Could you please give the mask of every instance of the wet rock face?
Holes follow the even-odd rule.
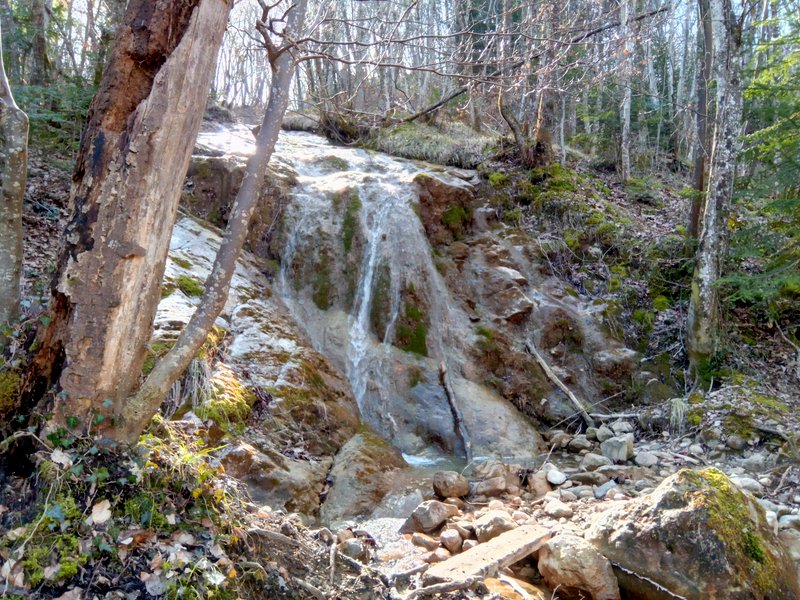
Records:
[[[800,596],[795,568],[766,519],[765,512],[753,497],[741,491],[721,472],[715,469],[692,471],[685,469],[665,480],[653,493],[601,514],[586,534],[586,539],[615,565],[621,591],[627,597],[645,600],[672,600],[677,595],[689,600],[743,600],[775,598],[797,600]]]
[[[199,148],[204,154],[193,156],[188,171],[182,201],[183,206],[193,214],[218,227],[224,228],[227,223],[231,207],[244,178],[246,164],[242,157],[225,154],[219,156],[207,155],[219,153]],[[262,190],[248,235],[246,248],[257,255],[264,257],[269,257],[268,234],[275,216],[287,199],[294,182],[294,174],[286,170],[281,171],[271,170],[268,174]]]
[[[466,184],[462,185],[456,185],[452,182],[446,182],[438,177],[426,173],[415,176],[414,183],[418,190],[420,206],[420,215],[426,234],[434,245],[443,244],[448,244],[463,237],[471,220],[471,205],[474,199],[472,187]]]

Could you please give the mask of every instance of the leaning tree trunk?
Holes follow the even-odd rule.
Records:
[[[212,270],[206,282],[204,295],[196,311],[170,351],[157,362],[153,370],[134,396],[128,401],[122,414],[122,426],[111,433],[117,440],[125,442],[134,441],[157,411],[175,381],[181,376],[204,342],[227,300],[236,262],[244,245],[263,185],[268,165],[280,132],[280,127],[290,99],[291,85],[296,65],[291,39],[303,26],[307,0],[297,0],[290,12],[283,36],[288,40],[286,46],[279,50],[270,45],[270,62],[272,73],[269,101],[256,140],[256,151],[249,159],[242,185],[234,201],[224,240],[216,256]],[[261,31],[268,43],[267,33]],[[266,16],[261,22],[267,22]]]
[[[0,327],[15,320],[19,309],[20,293],[20,281],[22,265],[22,212],[27,170],[28,119],[26,115],[15,103],[5,71],[1,51],[0,53]],[[4,345],[3,335],[0,331],[0,350]],[[2,46],[2,30],[0,26],[0,49]]]
[[[232,0],[131,0],[115,43],[111,60],[90,110],[74,172],[71,199],[72,213],[54,283],[50,324],[39,333],[40,348],[32,361],[26,382],[26,402],[33,402],[44,396],[52,384],[57,384],[54,412],[56,424],[64,424],[68,415],[103,422],[101,429],[111,428],[112,418],[98,419],[121,414],[128,396],[137,388],[153,323],[171,235],[184,178],[202,118],[217,51],[221,43]]]
[[[716,84],[716,111],[714,117],[714,134],[704,213],[702,217],[702,230],[693,280],[687,323],[687,349],[690,361],[690,368],[697,384],[706,380],[710,360],[715,352],[719,328],[718,280],[721,275],[725,249],[725,232],[733,193],[739,137],[741,128],[742,94],[740,78],[740,59],[741,34],[733,15],[731,0],[710,0],[710,14],[714,29],[714,77]]]

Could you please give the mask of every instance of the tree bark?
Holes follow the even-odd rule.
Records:
[[[31,11],[31,24],[34,34],[32,41],[32,56],[33,62],[31,76],[32,85],[44,86],[49,84],[51,65],[48,53],[48,33],[50,16],[52,11],[52,0],[32,0]]]
[[[711,0],[709,6],[714,35],[713,73],[716,84],[716,109],[714,117],[714,134],[705,205],[702,218],[703,227],[698,250],[687,322],[687,349],[690,361],[690,369],[697,383],[702,383],[706,378],[710,361],[716,349],[719,326],[718,288],[716,284],[722,272],[722,265],[725,251],[726,225],[732,199],[741,126],[742,92],[740,79],[741,59],[741,33],[734,17],[730,0]]]
[[[711,77],[712,65],[712,27],[709,4],[709,0],[698,0],[699,10],[698,39],[698,45],[700,49],[700,58],[697,69],[696,82],[697,95],[696,124],[697,135],[694,154],[693,183],[695,193],[691,204],[688,228],[688,232],[692,237],[697,238],[699,234],[700,217],[705,197],[705,186],[706,166],[710,150],[710,141],[708,133],[708,120],[710,107],[707,97],[708,83]]]
[[[74,173],[71,197],[72,217],[65,231],[65,243],[54,281],[50,324],[39,332],[40,348],[32,360],[25,384],[25,400],[28,405],[44,397],[52,384],[56,384],[54,419],[61,426],[69,415],[94,421],[100,431],[110,430],[113,418],[123,412],[125,401],[137,387],[157,305],[171,235],[184,178],[204,110],[216,54],[224,32],[232,0],[131,0],[99,90],[91,106]]]
[[[5,49],[8,60],[8,74],[14,83],[19,83],[21,70],[20,57],[21,53],[16,42],[17,38],[17,25],[15,21],[11,7],[8,0],[0,0],[0,25],[5,35]],[[1,45],[0,51],[3,51]]]
[[[116,439],[125,442],[134,441],[156,412],[173,384],[186,369],[203,344],[227,300],[236,262],[243,247],[265,178],[267,167],[279,135],[282,121],[290,99],[291,83],[296,67],[296,59],[291,43],[292,36],[302,28],[305,17],[307,0],[297,0],[289,15],[284,35],[288,44],[275,54],[270,50],[270,61],[272,72],[269,101],[256,140],[256,152],[250,157],[242,185],[234,201],[225,237],[216,257],[211,273],[206,282],[204,295],[196,311],[171,350],[157,362],[153,370],[134,396],[126,403],[121,426],[112,433]]]
[[[630,124],[632,95],[631,90],[631,67],[632,63],[631,34],[629,23],[629,0],[620,0],[620,12],[621,34],[623,38],[622,59],[622,71],[621,84],[623,95],[620,108],[621,112],[620,175],[623,182],[629,181],[631,176],[630,151]]]
[[[20,296],[20,282],[22,266],[22,212],[27,173],[28,118],[24,112],[18,108],[14,100],[5,71],[2,54],[0,51],[0,327],[15,320],[18,315]],[[0,350],[5,344],[4,336],[0,331]],[[0,47],[2,47],[2,28],[0,24]]]

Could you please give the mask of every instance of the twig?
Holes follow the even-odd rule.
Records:
[[[333,543],[330,548],[329,555],[329,579],[331,584],[333,584],[335,579],[335,565],[336,557],[338,549],[335,543]]]
[[[417,574],[421,573],[425,571],[429,568],[429,564],[423,564],[408,570],[397,573],[390,574],[388,577],[390,584],[394,584],[397,580],[409,578]]]
[[[328,600],[328,596],[323,592],[311,584],[296,577],[292,577],[292,581],[306,591],[319,600]]]
[[[792,471],[793,467],[791,464],[784,472],[778,484],[773,491],[772,494],[773,495],[777,494],[779,490],[781,490],[789,473]]]
[[[465,451],[465,458],[467,463],[471,463],[473,458],[471,444],[464,422],[463,417],[456,401],[456,397],[448,378],[446,363],[442,361],[439,367],[440,380],[445,392],[453,417],[456,430],[461,438]]]
[[[507,575],[500,574],[498,578],[501,582],[508,584],[521,598],[521,600],[534,600],[532,596],[525,591],[514,579],[506,576]]]
[[[541,367],[549,379],[560,389],[564,392],[579,412],[587,426],[593,427],[595,424],[583,405],[567,386],[561,380],[555,373],[536,349],[532,342],[527,342],[525,345],[527,352],[533,356]]]
[[[430,596],[440,593],[465,590],[470,588],[483,579],[477,576],[473,576],[463,580],[438,584],[416,589],[406,596],[404,600],[414,600],[419,597]]]
[[[638,419],[639,414],[633,413],[618,413],[610,414],[594,413],[590,413],[590,417],[603,421],[603,420],[620,419],[630,419],[634,418]]]

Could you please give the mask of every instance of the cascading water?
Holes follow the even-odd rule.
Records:
[[[317,135],[282,132],[270,167],[291,173],[295,182],[270,246],[281,256],[277,289],[289,310],[315,347],[347,374],[363,420],[407,455],[464,456],[466,439],[472,440],[476,453],[508,456],[535,455],[541,443],[535,428],[510,404],[494,392],[463,375],[476,339],[474,326],[460,304],[454,300],[438,269],[421,218],[419,177],[435,179],[450,191],[469,189],[471,172],[444,169],[358,149],[336,147]],[[253,151],[253,137],[245,127],[235,126],[200,135],[197,143],[208,151],[245,157]],[[440,380],[440,362],[445,365],[449,374],[448,393]],[[459,429],[453,414],[463,409],[465,428]]]
[[[284,217],[284,243],[280,281],[282,296],[321,351],[334,356],[347,373],[363,418],[380,432],[403,443],[408,416],[396,415],[397,396],[409,393],[405,385],[398,385],[397,376],[405,370],[431,371],[431,363],[446,359],[445,348],[452,347],[453,325],[462,315],[452,306],[447,289],[432,261],[431,250],[415,208],[419,198],[412,179],[424,170],[413,163],[363,151],[335,147],[318,137],[305,134],[285,134],[280,154],[297,174],[297,186]],[[414,354],[397,349],[398,319],[415,311],[425,313],[413,334],[425,341],[415,340]],[[435,432],[436,438],[452,438],[452,418],[438,382],[432,381],[427,395],[435,397],[443,431]],[[335,272],[338,264],[346,265],[344,273]],[[415,306],[409,307],[409,295],[414,297]]]

